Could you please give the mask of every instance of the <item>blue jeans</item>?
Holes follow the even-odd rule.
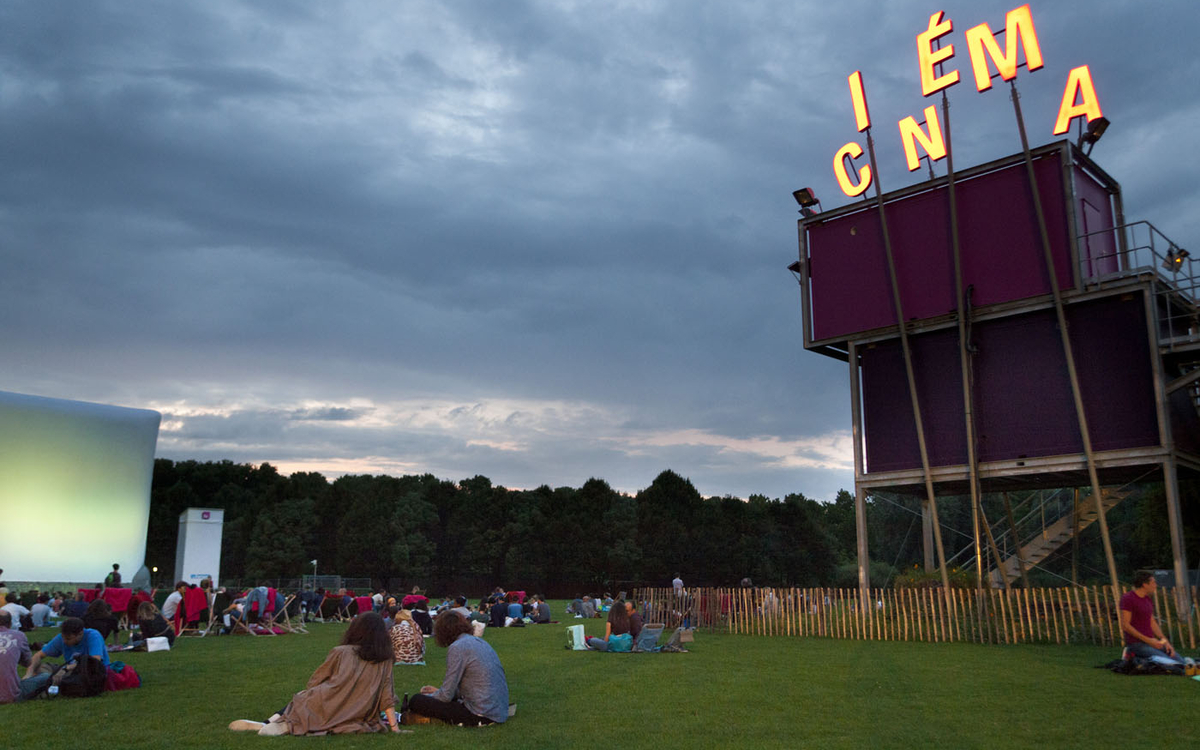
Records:
[[[52,676],[49,672],[20,680],[20,692],[17,701],[23,701],[28,699],[41,689],[49,684]]]
[[[1180,664],[1184,664],[1183,659],[1179,657],[1177,653],[1173,655],[1169,655],[1164,651],[1155,648],[1144,642],[1137,643],[1126,646],[1135,656],[1147,659],[1155,657],[1168,660]]]
[[[608,650],[608,643],[604,639],[597,637],[588,637],[586,641],[587,646],[593,650],[606,651]]]

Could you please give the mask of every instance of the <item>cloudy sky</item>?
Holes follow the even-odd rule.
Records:
[[[1020,150],[1006,87],[974,91],[963,32],[982,21],[998,29],[1014,3],[882,1],[668,2],[32,2],[0,4],[0,390],[157,409],[163,413],[158,456],[244,461],[326,473],[431,473],[453,481],[481,473],[508,487],[579,485],[593,475],[635,492],[668,467],[690,478],[704,495],[800,492],[822,500],[853,486],[846,365],[802,350],[798,287],[784,267],[796,257],[794,188],[812,185],[828,209],[844,204],[830,168],[833,152],[856,135],[845,77],[861,68],[874,119],[884,190],[909,184],[895,121],[923,110],[914,38],[938,9],[950,16],[963,83],[951,90],[956,167],[962,168]],[[1092,155],[1123,185],[1128,219],[1148,219],[1183,247],[1198,246],[1196,122],[1200,121],[1200,13],[1192,0],[1072,3],[1044,0],[1031,4],[1046,67],[1017,77],[1032,144],[1047,144],[1069,69],[1089,63],[1110,130]]]

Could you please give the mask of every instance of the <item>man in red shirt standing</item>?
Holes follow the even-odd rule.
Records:
[[[1160,657],[1180,663],[1184,663],[1163,633],[1153,614],[1153,594],[1157,589],[1158,585],[1153,573],[1146,571],[1138,571],[1133,578],[1134,589],[1122,595],[1119,606],[1122,629],[1126,646],[1131,653],[1142,658]]]

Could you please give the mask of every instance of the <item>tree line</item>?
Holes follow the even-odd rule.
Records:
[[[758,586],[854,586],[856,582],[854,496],[843,490],[828,504],[794,493],[782,498],[703,497],[687,478],[667,469],[636,495],[619,492],[597,477],[578,487],[507,489],[480,475],[454,483],[431,475],[391,476],[347,475],[331,481],[313,471],[281,475],[274,466],[156,459],[153,478],[146,565],[173,572],[179,516],[187,507],[223,508],[222,578],[291,579],[312,571],[309,560],[318,559],[321,572],[372,579],[376,586],[419,585],[434,592],[485,591],[498,584],[566,598],[583,591],[618,590],[639,585],[666,585],[678,573],[688,585],[731,586],[748,576]],[[870,500],[867,514],[874,585],[883,585],[922,561],[919,503],[910,498],[880,496]],[[1170,549],[1161,494],[1149,489],[1141,499],[1110,510],[1109,522],[1123,565],[1169,567]],[[969,504],[938,498],[948,552],[971,526]],[[1104,578],[1099,540],[1089,540],[1084,532],[1074,564],[1088,580]],[[1060,560],[1038,575],[1062,575],[1070,567]],[[998,501],[991,497],[990,518],[1000,518]]]

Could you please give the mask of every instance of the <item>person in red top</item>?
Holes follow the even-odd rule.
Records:
[[[1133,578],[1134,589],[1122,595],[1119,605],[1121,624],[1126,646],[1133,655],[1144,658],[1161,657],[1180,663],[1184,663],[1163,633],[1153,614],[1153,595],[1158,586],[1153,573],[1146,571],[1138,571]]]

